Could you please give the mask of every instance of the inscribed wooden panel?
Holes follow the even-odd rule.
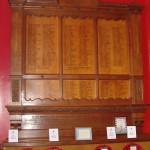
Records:
[[[66,99],[94,99],[96,96],[96,88],[95,81],[93,80],[64,80],[63,83],[63,98]]]
[[[27,16],[26,21],[26,73],[31,73],[36,74],[40,73],[41,74],[56,74],[59,72],[58,61],[58,44],[59,46],[58,39],[58,24],[59,20],[58,17],[47,17],[31,16]]]
[[[129,56],[128,39],[127,28],[127,24],[125,20],[116,20],[118,21],[111,20],[99,19],[98,22],[97,26],[98,28],[98,51],[99,61],[98,59],[99,65],[99,74],[128,74],[129,72]]]
[[[26,99],[29,100],[29,99],[33,100],[38,98],[41,99],[53,99],[51,100],[59,99],[60,97],[59,84],[59,80],[26,80],[26,92],[25,90],[26,95]]]
[[[128,99],[130,98],[130,81],[128,80],[99,80],[99,98],[102,99],[114,98],[115,100],[115,98]]]
[[[63,73],[66,74],[92,74],[95,72],[94,67],[94,23],[92,19],[86,18],[83,19],[77,18],[64,17],[63,20]]]

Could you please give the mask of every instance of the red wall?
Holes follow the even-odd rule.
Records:
[[[9,96],[10,89],[9,91],[10,85],[9,77],[10,71],[9,73],[10,67],[10,35],[11,21],[10,23],[11,17],[11,13],[9,5],[7,1],[8,0],[0,0],[0,51],[0,144],[7,136],[7,132],[9,128],[9,116],[7,111],[5,107],[5,105],[9,103],[10,94]],[[142,26],[143,46],[143,54],[144,60],[143,58],[144,70],[144,93],[145,103],[150,103],[150,75],[150,67],[149,63],[150,51],[150,6],[150,0],[100,0],[103,2],[110,2],[125,3],[136,2],[139,4],[143,4],[145,7],[142,17]],[[150,121],[146,121],[150,119],[150,110],[148,110],[145,116],[145,126],[144,130],[146,133],[150,133]]]
[[[150,104],[150,18],[149,20],[150,16],[150,0],[145,0],[145,8],[143,12],[142,28],[143,40],[143,56],[144,72],[144,99],[146,104]],[[150,134],[150,108],[146,111],[145,115],[144,132]]]
[[[8,0],[0,0],[0,144],[7,136],[7,131],[9,127],[9,118],[7,110],[6,111],[5,106],[8,102],[9,98],[9,82],[10,58],[10,24],[11,14],[8,2],[6,1]]]

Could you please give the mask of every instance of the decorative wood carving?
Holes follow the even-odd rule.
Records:
[[[135,80],[135,89],[136,93],[135,94],[135,98],[136,102],[134,103],[144,103],[141,101],[143,98],[143,82],[140,80]]]
[[[12,79],[11,83],[12,87],[12,102],[19,102],[20,100],[20,80],[18,79]]]

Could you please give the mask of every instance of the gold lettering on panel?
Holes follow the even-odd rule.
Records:
[[[60,99],[59,86],[59,80],[26,80],[26,99],[33,99],[31,100],[39,98],[42,99],[46,99],[46,98],[54,100],[59,99]]]
[[[128,47],[127,24],[125,20],[120,20],[116,21],[112,20],[99,19],[98,22],[98,45],[99,71],[100,74],[128,74],[129,72],[129,49]]]
[[[130,81],[128,80],[100,80],[99,83],[99,98],[102,99],[114,98],[115,100],[115,98],[128,99],[130,98]]]
[[[54,74],[58,73],[58,28],[58,17],[45,17],[31,16],[27,16],[26,21],[26,66],[26,72],[29,73],[33,73],[48,74],[52,73]]]
[[[94,99],[96,96],[95,90],[96,92],[95,85],[95,81],[93,80],[64,80],[63,83],[63,98],[66,99]]]
[[[63,18],[63,73],[66,74],[92,74],[95,72],[94,69],[94,24],[92,19],[82,19],[76,18],[78,19],[68,18]]]

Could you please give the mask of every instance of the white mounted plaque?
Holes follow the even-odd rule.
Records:
[[[18,142],[18,130],[16,129],[12,130],[11,128],[9,131],[8,129],[8,142]]]
[[[49,141],[59,141],[59,132],[57,128],[53,128],[55,129],[49,129]]]
[[[127,126],[127,138],[136,138],[137,137],[136,132],[136,126]]]

